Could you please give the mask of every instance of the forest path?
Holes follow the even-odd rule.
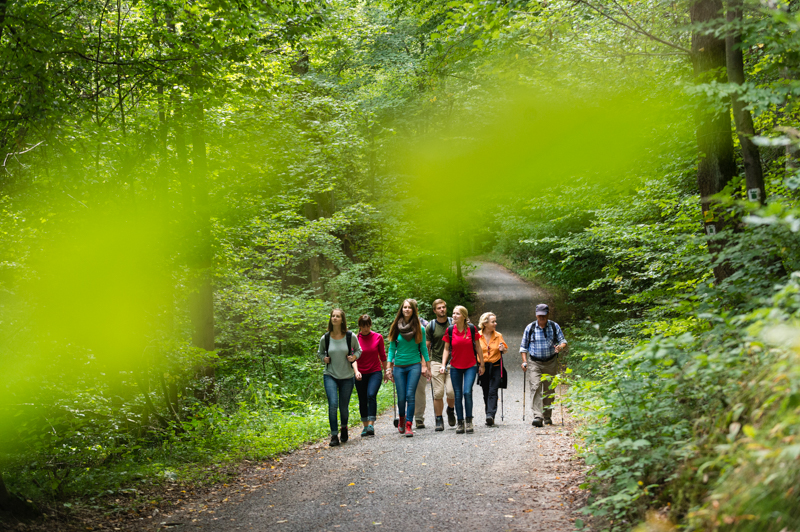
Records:
[[[158,521],[184,523],[175,529],[280,531],[459,530],[573,531],[574,513],[583,497],[577,486],[582,481],[582,468],[573,458],[572,423],[568,417],[563,427],[559,408],[553,414],[555,425],[545,428],[532,428],[530,410],[522,421],[523,373],[519,365],[519,345],[525,325],[534,319],[534,306],[546,295],[506,269],[493,263],[478,263],[470,278],[479,296],[479,312],[470,318],[476,323],[482,311],[490,310],[498,316],[498,327],[511,348],[505,359],[509,370],[509,388],[504,392],[505,418],[492,427],[484,426],[484,405],[481,387],[474,386],[475,433],[458,436],[452,426],[439,434],[432,429],[433,415],[431,401],[427,400],[427,428],[415,432],[414,438],[401,437],[393,426],[393,415],[390,411],[377,418],[375,437],[362,439],[357,430],[349,442],[337,448],[329,448],[325,442],[306,447],[264,467],[258,467],[238,479],[237,483],[210,494],[202,500]]]

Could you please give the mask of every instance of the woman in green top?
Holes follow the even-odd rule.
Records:
[[[415,404],[415,393],[421,375],[430,380],[430,363],[426,343],[423,335],[417,307],[413,299],[405,299],[399,309],[396,316],[390,327],[389,336],[390,343],[388,358],[389,365],[385,375],[396,384],[400,420],[398,426],[399,432],[409,437],[413,437],[412,426]]]
[[[355,374],[352,364],[360,357],[361,349],[357,339],[347,328],[345,314],[341,309],[335,308],[331,312],[327,331],[320,340],[318,355],[326,365],[323,376],[325,389],[328,401],[329,420],[331,435],[330,446],[338,446],[340,441],[337,420],[337,408],[341,417],[341,443],[348,441],[348,427],[349,405],[355,381]]]

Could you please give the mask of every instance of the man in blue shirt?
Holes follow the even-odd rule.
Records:
[[[565,348],[567,344],[560,326],[556,323],[548,319],[549,313],[549,307],[545,304],[538,304],[536,308],[536,320],[528,325],[524,331],[520,352],[522,356],[522,369],[526,372],[528,385],[531,393],[533,416],[532,426],[541,427],[545,424],[552,425],[552,411],[551,406],[553,399],[550,393],[550,381],[544,382],[542,387],[542,375],[556,375],[558,371],[558,353]],[[527,409],[527,404],[522,406]]]

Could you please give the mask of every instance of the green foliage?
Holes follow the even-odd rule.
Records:
[[[584,420],[579,449],[591,467],[590,480],[596,497],[586,511],[598,516],[606,516],[614,529],[625,529],[650,506],[670,506],[672,518],[684,519],[691,529],[779,530],[796,522],[796,495],[790,487],[797,480],[797,469],[790,465],[796,450],[798,404],[795,398],[800,382],[795,368],[798,306],[798,274],[764,302],[765,306],[744,314],[708,313],[703,317],[712,324],[711,329],[698,337],[688,332],[672,338],[655,336],[622,354],[604,351],[583,355],[596,361],[591,379],[575,380],[569,394],[571,404],[582,412]]]

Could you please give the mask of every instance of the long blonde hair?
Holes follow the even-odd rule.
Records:
[[[469,316],[468,311],[465,307],[460,305],[456,305],[453,310],[453,312],[458,311],[460,315],[464,317],[465,323],[464,322],[465,327],[465,331],[469,324]],[[455,328],[457,329],[459,324],[455,323],[454,324]]]
[[[479,320],[479,330],[482,335],[483,335],[484,329],[489,320],[492,316],[496,317],[495,313],[490,312],[486,312],[481,315],[481,316]]]

